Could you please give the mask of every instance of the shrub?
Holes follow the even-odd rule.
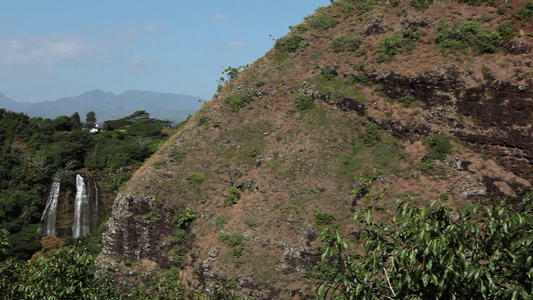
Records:
[[[344,38],[340,36],[336,36],[331,39],[330,47],[331,51],[335,52],[336,53],[340,52],[344,50]]]
[[[434,2],[434,0],[411,0],[411,6],[412,6],[419,10],[425,10],[431,6]]]
[[[236,258],[242,256],[244,250],[244,246],[247,240],[247,239],[244,235],[237,233],[233,234],[225,234],[220,236],[219,240],[226,243],[231,249],[232,247],[232,255]]]
[[[257,157],[259,155],[259,151],[256,146],[252,147],[248,153],[248,156],[252,158]]]
[[[297,109],[300,111],[304,111],[310,109],[314,107],[314,101],[312,97],[304,94],[298,93],[293,96],[294,101],[296,104]]]
[[[363,142],[368,145],[373,145],[379,141],[380,141],[382,137],[377,124],[370,122],[368,122],[365,126],[365,132],[363,133],[362,138]]]
[[[508,41],[515,37],[518,33],[516,29],[514,29],[510,21],[506,21],[501,24],[498,27],[497,31],[503,41]]]
[[[188,207],[182,210],[173,218],[172,223],[176,225],[179,228],[184,230],[189,229],[192,223],[197,217],[197,216],[190,207]]]
[[[331,80],[335,78],[338,74],[336,70],[332,68],[328,67],[325,67],[321,68],[321,76],[327,80]]]
[[[202,174],[194,171],[187,174],[186,179],[188,182],[194,185],[198,185],[204,182],[205,178],[206,177]]]
[[[515,16],[520,20],[525,21],[529,21],[533,20],[533,1],[529,1],[523,5],[518,9],[518,14]]]
[[[325,212],[318,211],[316,212],[315,213],[313,218],[317,226],[331,225],[335,219],[333,214]]]
[[[327,15],[323,15],[315,17],[309,19],[308,22],[311,27],[312,28],[321,31],[327,30],[327,29],[335,27],[338,23],[338,22],[334,17]]]
[[[378,48],[377,52],[387,57],[392,57],[398,54],[403,52],[412,50],[416,41],[418,41],[420,37],[420,32],[409,29],[406,29],[402,31],[397,30],[389,35],[384,37],[382,41],[378,44]]]
[[[351,35],[349,36],[337,36],[332,39],[330,46],[331,51],[338,53],[344,51],[350,51],[354,52],[354,51],[358,50],[363,41],[363,38],[359,36],[355,36]]]
[[[249,93],[233,93],[226,96],[226,102],[229,106],[231,112],[237,112],[242,108],[246,106],[252,102],[253,98]]]
[[[438,160],[444,160],[451,150],[453,146],[450,141],[450,138],[446,136],[438,134],[433,134],[425,143],[431,148],[430,152],[426,153],[422,159],[423,162],[428,162]]]
[[[316,290],[319,298],[354,299],[529,299],[533,292],[531,277],[533,273],[533,231],[532,204],[528,195],[520,206],[510,211],[503,202],[481,211],[477,205],[455,212],[449,207],[435,201],[428,207],[416,207],[405,201],[397,202],[397,215],[385,223],[374,220],[372,207],[356,212],[355,220],[361,227],[355,241],[345,239],[337,229],[329,227],[322,232],[321,239],[325,244],[322,258],[333,257],[336,265],[343,266]],[[352,254],[349,250],[355,242],[364,246],[365,253]]]
[[[204,125],[208,123],[209,119],[207,116],[200,116],[198,120],[198,126],[200,126]]]
[[[174,231],[174,240],[179,243],[182,244],[186,242],[188,238],[187,234],[185,230],[181,228],[176,228]]]
[[[477,21],[466,21],[458,28],[452,28],[444,22],[440,22],[438,26],[437,39],[437,43],[444,48],[459,49],[464,49],[468,47],[473,47],[476,52],[483,53],[495,53],[502,39],[498,32],[491,32],[487,29],[481,27]]]
[[[294,35],[291,35],[279,38],[275,43],[274,48],[283,52],[292,53],[298,52],[300,50],[308,45],[307,40],[301,36],[296,34],[292,34]]]
[[[241,197],[241,194],[239,190],[236,186],[232,186],[228,192],[229,193],[224,194],[224,203],[227,205],[231,205],[236,204]]]
[[[412,103],[416,100],[414,96],[410,94],[408,94],[406,95],[401,98],[400,97],[400,102],[407,104],[411,104]]]

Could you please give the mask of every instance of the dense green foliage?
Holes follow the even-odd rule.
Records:
[[[525,3],[518,9],[517,18],[522,21],[532,21],[533,19],[533,1],[529,1]]]
[[[48,187],[55,178],[66,184],[75,173],[97,173],[105,188],[114,190],[131,177],[131,172],[127,171],[126,167],[136,168],[159,147],[160,143],[168,137],[162,130],[169,122],[150,118],[148,113],[140,111],[122,119],[104,122],[103,131],[93,134],[87,129],[96,127],[96,116],[93,112],[88,114],[85,123],[81,123],[79,114],[75,113],[70,117],[61,115],[55,119],[30,118],[22,113],[16,113],[0,109],[0,228],[9,231],[8,240],[12,247],[6,250],[5,256],[27,259],[40,247],[36,233],[49,191]]]
[[[233,93],[228,95],[227,94],[226,100],[231,112],[237,112],[242,108],[246,106],[252,102],[253,98],[251,94],[247,93]]]
[[[314,107],[314,100],[311,96],[299,93],[293,96],[294,101],[298,110],[300,111],[304,111],[310,109]]]
[[[227,206],[228,205],[236,204],[241,197],[241,195],[240,191],[236,186],[232,186],[228,192],[229,193],[224,194],[224,202]]]
[[[383,61],[398,54],[409,51],[413,49],[414,45],[420,38],[420,32],[409,29],[402,30],[404,31],[397,30],[390,34],[384,37],[382,41],[378,45],[377,51],[379,54],[377,58],[378,61]]]
[[[318,16],[311,18],[307,20],[311,28],[321,31],[329,29],[335,27],[338,23],[338,22],[334,17],[327,15],[320,15],[322,16]]]
[[[509,209],[505,204],[494,205],[484,210],[477,205],[456,212],[442,203],[434,202],[428,207],[415,207],[405,200],[397,203],[397,215],[388,222],[375,222],[373,215],[375,210],[371,207],[356,213],[355,221],[363,224],[355,242],[343,238],[338,230],[330,227],[323,231],[321,238],[327,244],[322,258],[333,257],[337,266],[341,266],[338,272],[328,278],[317,290],[319,297],[346,299],[529,299],[533,293],[533,208],[530,198],[526,197],[521,206],[514,211]],[[350,250],[355,243],[364,246],[365,255],[353,254]]]
[[[458,28],[452,28],[444,22],[440,22],[438,26],[437,42],[441,47],[460,50],[470,47],[475,51],[479,53],[495,53],[502,39],[498,32],[492,32],[485,28],[482,28],[478,22],[474,21],[466,21]]]
[[[331,51],[338,53],[344,51],[353,51],[351,52],[358,50],[364,39],[360,36],[353,35],[349,35],[347,36],[336,36],[332,38],[330,46]]]
[[[430,147],[430,151],[423,156],[422,161],[426,161],[443,160],[446,158],[447,154],[449,154],[453,146],[450,141],[450,137],[438,134],[434,134],[426,140],[426,144]]]
[[[292,34],[294,35],[290,35],[279,38],[275,43],[274,48],[280,51],[290,53],[294,53],[307,46],[308,44],[307,40],[301,36],[296,34]]]
[[[417,9],[420,10],[424,10],[430,7],[434,2],[434,0],[411,0],[411,5]]]

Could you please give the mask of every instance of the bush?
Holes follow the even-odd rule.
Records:
[[[225,101],[229,106],[231,112],[237,112],[242,108],[246,106],[252,102],[253,100],[252,96],[248,93],[232,93],[227,96]]]
[[[501,24],[498,27],[497,31],[503,41],[508,41],[515,37],[518,33],[516,29],[513,28],[511,23],[510,21],[506,21]]]
[[[254,158],[258,156],[259,155],[259,151],[256,146],[252,147],[248,153],[248,156],[252,158]]]
[[[533,1],[529,1],[523,5],[518,9],[518,13],[516,16],[519,20],[526,21],[532,21],[533,19]]]
[[[349,36],[337,36],[332,39],[330,46],[331,51],[338,53],[344,51],[350,51],[354,52],[354,51],[358,50],[363,41],[363,38],[359,36],[355,36],[351,35]]]
[[[300,111],[304,111],[310,109],[314,107],[314,101],[312,97],[304,94],[298,93],[299,94],[295,94],[293,98],[297,108]]]
[[[200,116],[198,120],[198,126],[200,126],[204,125],[208,123],[209,119],[207,116]]]
[[[233,234],[225,234],[220,236],[219,240],[226,243],[231,249],[232,247],[232,256],[236,258],[242,256],[244,250],[244,246],[247,240],[247,239],[244,235],[237,233]]]
[[[312,28],[321,31],[327,30],[327,29],[335,27],[338,23],[338,22],[334,17],[327,15],[324,15],[315,17],[309,19],[308,22],[311,27]]]
[[[274,48],[283,52],[292,53],[298,52],[300,50],[304,48],[308,45],[307,40],[301,36],[296,34],[292,34],[294,35],[291,35],[279,38],[275,43]]]
[[[365,126],[365,132],[363,133],[362,138],[363,142],[368,145],[373,145],[379,141],[380,141],[382,137],[377,124],[370,122],[368,122]]]
[[[231,187],[227,194],[224,194],[224,203],[227,205],[231,205],[236,204],[241,197],[241,194],[239,190],[236,186],[232,186],[234,187]]]
[[[420,37],[420,33],[418,31],[414,31],[410,29],[406,29],[402,31],[397,30],[391,34],[383,38],[382,42],[379,43],[377,52],[387,57],[392,57],[398,54],[403,52],[412,50],[416,41],[418,41]]]
[[[197,216],[190,207],[188,207],[182,210],[173,218],[172,223],[176,225],[176,227],[184,230],[189,229],[192,223],[197,217]]]
[[[419,10],[425,10],[431,6],[434,2],[434,0],[411,0],[411,6],[412,6]]]
[[[198,185],[204,182],[205,178],[206,177],[202,174],[198,172],[193,171],[193,172],[188,173],[187,177],[186,175],[186,180],[190,183],[194,185]]]
[[[335,219],[333,214],[325,212],[318,211],[316,212],[315,213],[313,218],[317,226],[331,225]]]
[[[451,150],[453,146],[450,141],[450,138],[446,136],[438,134],[433,134],[425,143],[431,148],[430,152],[426,153],[422,159],[423,162],[429,162],[437,160],[444,160]]]
[[[321,68],[321,76],[327,80],[331,80],[335,78],[338,74],[336,70],[332,68],[328,67],[325,67]]]
[[[408,94],[406,95],[401,98],[400,97],[400,102],[407,104],[411,104],[412,103],[416,100],[414,96],[410,94]]]
[[[373,218],[373,208],[369,207],[364,211],[357,211],[355,220],[363,225],[355,241],[345,240],[336,228],[326,228],[321,235],[321,239],[326,245],[322,258],[334,257],[336,265],[345,266],[330,277],[317,290],[318,297],[323,299],[329,297],[343,299],[529,299],[533,292],[533,231],[532,204],[528,195],[515,212],[507,208],[504,203],[490,207],[481,212],[478,205],[455,212],[449,207],[435,201],[428,207],[416,207],[405,201],[397,203],[397,215],[386,222],[376,222]],[[348,253],[354,242],[364,246],[365,253],[361,255]]]
[[[487,29],[481,27],[477,21],[466,21],[458,28],[452,28],[444,22],[440,22],[438,26],[437,39],[437,43],[444,48],[457,49],[464,49],[468,47],[473,47],[476,52],[483,53],[495,53],[502,39],[498,32],[491,32]]]

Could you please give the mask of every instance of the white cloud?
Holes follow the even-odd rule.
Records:
[[[231,41],[228,43],[228,47],[233,48],[242,48],[246,46],[246,44],[240,41]]]
[[[9,38],[0,38],[0,63],[9,66],[41,65],[50,66],[54,66],[85,57],[90,54],[92,46],[87,42],[77,37],[65,36],[55,33],[51,33],[44,37],[27,35]]]
[[[211,21],[216,22],[223,22],[227,21],[227,17],[225,15],[221,14],[217,14],[219,13],[215,14],[211,17]]]

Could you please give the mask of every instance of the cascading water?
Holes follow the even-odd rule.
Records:
[[[43,224],[44,230],[44,235],[56,235],[56,219],[57,205],[60,188],[60,182],[56,180],[53,181],[50,192],[45,209],[42,216],[41,221],[44,225]]]
[[[86,181],[92,184],[86,184],[84,177],[77,173],[76,180],[76,193],[74,211],[74,221],[72,229],[72,234],[75,239],[86,235],[95,230],[98,223],[98,190],[95,182],[88,177]]]

